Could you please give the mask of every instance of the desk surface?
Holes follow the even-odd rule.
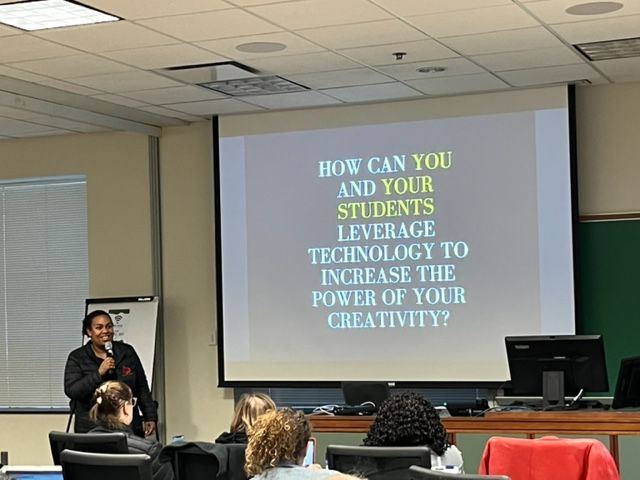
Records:
[[[640,412],[606,411],[585,410],[579,411],[545,412],[522,411],[514,412],[489,412],[483,417],[446,417],[441,420],[449,433],[489,433],[558,434],[629,435],[640,434]],[[312,431],[321,432],[340,432],[363,433],[367,432],[374,417],[370,416],[310,416]]]

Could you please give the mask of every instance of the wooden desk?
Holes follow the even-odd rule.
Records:
[[[609,439],[609,448],[617,464],[619,459],[618,439],[619,435],[640,435],[640,412],[582,411],[567,411],[563,412],[491,412],[482,417],[449,417],[441,419],[451,438],[451,442],[455,443],[457,434],[475,433],[492,434],[521,434],[531,438],[541,435],[557,434],[582,435],[607,435]],[[373,417],[310,416],[313,432],[338,432],[361,433],[367,432],[372,421]]]

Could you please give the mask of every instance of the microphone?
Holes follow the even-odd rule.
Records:
[[[112,342],[110,341],[109,341],[105,343],[105,349],[107,353],[107,357],[114,357],[113,346]],[[111,375],[114,373],[114,369],[109,369],[108,374]]]

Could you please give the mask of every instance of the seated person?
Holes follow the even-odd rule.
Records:
[[[241,396],[235,407],[234,413],[229,432],[222,433],[214,442],[226,444],[231,443],[240,443],[244,444],[248,443],[247,432],[259,416],[268,411],[276,409],[276,405],[270,397],[263,393],[246,393]]]
[[[446,466],[457,467],[459,473],[463,473],[463,462],[462,455],[458,448],[453,445],[449,444],[446,431],[440,420],[438,413],[430,402],[417,393],[409,392],[392,395],[381,404],[377,414],[364,441],[364,446],[427,446],[432,450],[431,458],[432,468],[436,466]]]
[[[91,433],[101,433],[122,432],[126,434],[129,453],[134,454],[146,454],[151,456],[153,476],[154,480],[173,480],[174,476],[170,463],[159,463],[158,457],[163,446],[159,443],[136,436],[131,429],[131,425],[133,418],[133,410],[136,404],[136,399],[132,395],[131,389],[125,384],[119,381],[107,381],[99,386],[94,392],[88,417],[98,426],[91,430]]]
[[[249,477],[253,480],[357,480],[352,477],[336,471],[323,469],[316,465],[303,468],[302,463],[305,456],[308,441],[310,437],[310,426],[305,414],[288,409],[272,410],[264,414],[257,419],[249,432],[249,440],[246,451],[246,460],[245,469]]]

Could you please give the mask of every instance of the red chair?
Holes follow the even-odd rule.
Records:
[[[479,474],[506,475],[513,480],[619,480],[620,478],[615,462],[609,451],[600,441],[593,439],[563,439],[555,437],[546,437],[534,439],[491,437],[486,444],[479,469]]]

